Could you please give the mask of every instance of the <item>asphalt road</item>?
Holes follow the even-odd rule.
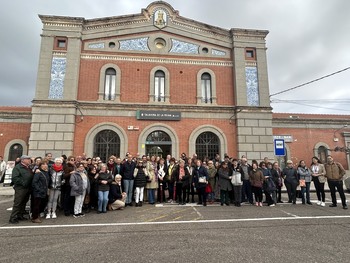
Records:
[[[0,198],[0,241],[1,247],[0,262],[195,262],[350,262],[350,210],[343,210],[340,204],[337,208],[326,207],[303,205],[280,204],[275,207],[258,207],[247,205],[241,207],[212,205],[204,206],[180,206],[176,205],[129,207],[122,211],[115,211],[104,214],[89,213],[83,218],[66,217],[59,212],[57,219],[44,219],[42,224],[34,224],[28,221],[15,225],[8,224],[10,212],[6,210],[12,206],[12,198]]]

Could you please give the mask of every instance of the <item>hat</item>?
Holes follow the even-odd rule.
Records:
[[[22,155],[20,158],[21,160],[26,159],[31,159],[31,157],[27,155]]]

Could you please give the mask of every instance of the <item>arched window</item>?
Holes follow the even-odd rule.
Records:
[[[11,161],[15,161],[16,159],[17,158],[22,156],[23,154],[23,148],[21,144],[15,143],[17,144],[14,144],[10,147],[8,160]]]
[[[114,100],[116,95],[115,86],[116,88],[116,70],[112,68],[108,68],[105,73],[105,77],[104,94],[104,100]]]
[[[94,143],[94,147],[93,156],[97,157],[98,156],[104,161],[108,160],[108,158],[112,155],[116,156],[120,156],[120,139],[117,133],[111,130],[102,130],[95,136]]]
[[[207,103],[212,103],[212,90],[211,79],[211,75],[208,73],[203,73],[201,76],[201,84],[202,98],[202,102]]]
[[[215,155],[215,154],[220,153],[220,141],[217,135],[211,132],[203,132],[197,137],[196,142],[196,153],[199,159],[203,160],[204,157],[209,157],[209,159],[214,159]]]
[[[159,70],[158,69],[155,73],[154,78],[154,101],[163,102],[165,101],[165,74],[163,71]]]
[[[326,163],[327,160],[328,150],[325,146],[321,146],[319,147],[318,148],[318,156],[319,160],[323,163]]]
[[[162,157],[164,157],[169,154],[171,155],[172,151],[171,147],[172,145],[172,141],[170,137],[167,133],[163,131],[158,130],[149,134],[146,139],[146,154],[149,155],[156,155]]]

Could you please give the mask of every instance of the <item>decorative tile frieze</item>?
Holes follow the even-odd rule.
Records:
[[[245,70],[246,76],[247,96],[247,102],[248,106],[258,106],[260,105],[259,98],[258,76],[257,67],[246,67]]]
[[[64,86],[64,82],[66,70],[66,58],[58,57],[53,57],[52,61],[51,72],[51,78],[50,83],[49,94],[48,98],[51,99],[62,99],[63,97]]]
[[[219,50],[215,49],[212,49],[212,55],[221,56],[225,56],[226,54],[226,52],[224,51]]]
[[[145,38],[141,38],[124,40],[119,41],[120,45],[120,50],[129,51],[150,51],[150,50],[148,46],[148,37],[143,37]]]
[[[104,49],[105,47],[105,43],[92,43],[88,45],[88,48],[93,49]]]
[[[180,41],[175,39],[171,39],[172,43],[172,47],[170,51],[170,53],[177,53],[194,54],[199,54],[199,45],[196,45],[191,43]]]

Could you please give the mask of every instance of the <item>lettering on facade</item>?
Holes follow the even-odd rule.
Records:
[[[136,118],[139,120],[167,120],[176,121],[181,120],[181,112],[169,111],[150,111],[138,110],[136,113]]]

